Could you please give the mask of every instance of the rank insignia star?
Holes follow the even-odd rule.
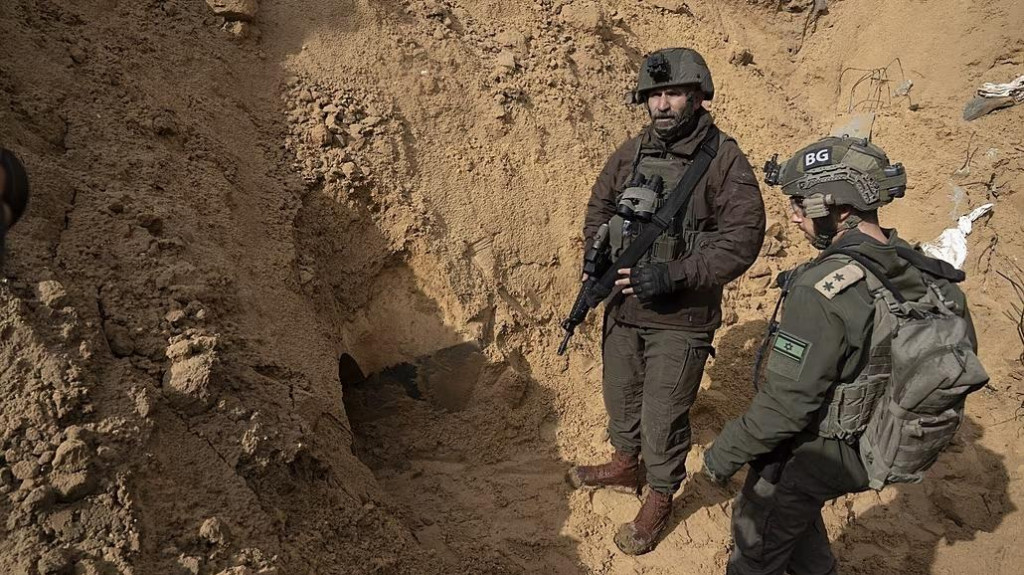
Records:
[[[814,286],[816,290],[830,300],[864,277],[864,271],[855,263],[851,263],[843,267],[830,271],[830,273],[821,278]]]

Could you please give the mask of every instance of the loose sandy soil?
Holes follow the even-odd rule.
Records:
[[[8,242],[11,252],[0,289],[0,551],[0,574],[160,574],[721,573],[729,550],[728,515],[740,478],[723,490],[692,477],[677,498],[672,531],[652,554],[626,558],[611,543],[616,524],[631,519],[640,502],[624,494],[571,492],[561,479],[569,464],[607,456],[595,317],[576,335],[567,358],[553,353],[578,280],[583,210],[590,186],[609,153],[644,124],[644,112],[623,103],[644,53],[668,45],[691,45],[707,56],[719,91],[710,109],[756,164],[804,145],[857,113],[875,111],[874,139],[911,174],[908,197],[883,210],[883,219],[913,241],[931,240],[960,214],[989,201],[997,205],[970,237],[966,284],[992,385],[971,398],[969,423],[923,484],[842,498],[825,507],[826,521],[846,574],[1018,574],[1023,557],[1022,344],[1015,331],[1023,303],[1003,276],[1019,277],[1024,247],[1024,106],[1004,109],[967,124],[960,117],[964,105],[983,81],[1006,82],[1024,73],[1024,2],[844,0],[817,14],[807,1],[526,0],[262,0],[253,22],[226,21],[199,0],[4,0],[0,5],[0,142],[23,156],[34,182],[33,205]],[[775,299],[770,278],[813,254],[785,224],[784,201],[765,187],[771,229],[759,263],[726,290],[727,316],[694,413],[697,443],[689,469],[722,425],[749,402],[751,358]],[[895,93],[909,79],[909,98]]]

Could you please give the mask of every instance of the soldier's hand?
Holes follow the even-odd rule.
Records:
[[[625,293],[634,293],[642,301],[646,303],[652,300],[657,296],[674,291],[675,285],[671,278],[666,264],[642,264],[630,270],[618,270],[621,272],[625,271],[629,272],[629,284],[632,289]]]

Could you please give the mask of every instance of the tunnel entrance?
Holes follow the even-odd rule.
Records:
[[[554,418],[550,393],[531,379],[527,373],[505,361],[491,362],[476,342],[465,342],[365,375],[357,360],[348,353],[341,354],[338,367],[344,403],[353,430],[353,452],[368,466],[389,496],[400,517],[426,552],[431,552],[454,571],[486,563],[495,567],[490,572],[580,574],[574,542],[559,534],[568,515],[568,491],[563,481],[566,465],[558,457],[554,441]]]
[[[349,353],[343,353],[339,358],[338,375],[346,398],[353,396],[380,394],[387,391],[373,387],[399,387],[411,399],[428,402],[435,408],[452,412],[461,411],[468,405],[477,382],[480,378],[487,362],[479,346],[474,342],[468,342],[444,348],[432,354],[423,356],[408,362],[402,362],[386,367],[377,373],[366,376],[356,360]]]

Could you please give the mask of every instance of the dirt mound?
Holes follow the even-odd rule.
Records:
[[[1022,342],[1012,336],[1021,304],[1006,278],[1020,275],[1024,120],[1016,106],[965,124],[959,115],[977,85],[1024,74],[1021,3],[944,1],[893,6],[880,0],[825,2],[354,1],[293,0],[242,2],[7,0],[0,9],[0,142],[26,160],[36,192],[27,217],[14,232],[0,297],[0,506],[8,520],[0,547],[0,571],[25,574],[468,573],[620,573],[721,572],[728,550],[729,490],[690,479],[676,504],[673,530],[653,554],[630,559],[613,550],[613,524],[630,519],[640,502],[616,493],[571,493],[561,480],[569,461],[593,461],[607,454],[595,317],[576,335],[567,358],[555,356],[559,322],[577,288],[582,210],[593,179],[610,151],[645,123],[642,111],[623,104],[644,52],[667,45],[691,45],[706,55],[718,87],[711,110],[757,165],[855,118],[872,126],[874,137],[911,174],[909,196],[882,213],[907,239],[928,241],[972,207],[994,200],[996,208],[970,235],[966,283],[992,384],[973,401],[961,440],[924,484],[840,499],[826,509],[827,522],[846,569],[853,573],[1016,572],[1024,523],[1019,512],[1024,457],[1018,445]],[[693,416],[702,446],[749,402],[753,355],[774,302],[772,278],[811,253],[785,225],[785,205],[765,189],[771,224],[761,260],[726,292],[726,319]]]

